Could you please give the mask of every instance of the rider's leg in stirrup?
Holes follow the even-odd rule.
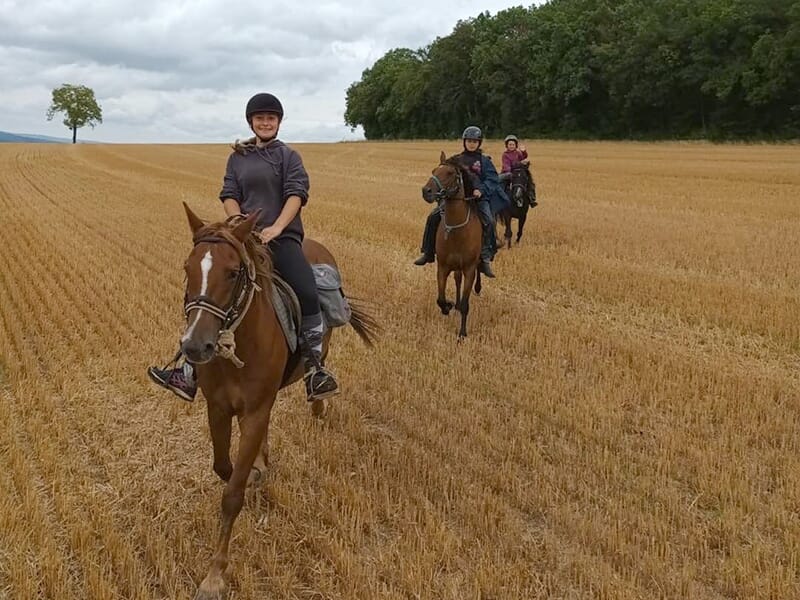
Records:
[[[147,372],[148,376],[154,383],[171,391],[182,399],[190,402],[194,400],[197,390],[197,384],[192,365],[184,360],[183,364],[170,368],[169,365],[164,368],[159,368],[154,366],[148,367]],[[176,361],[182,359],[176,356]]]
[[[422,255],[414,261],[415,265],[421,266],[435,261],[435,243],[436,235],[441,219],[441,211],[439,205],[432,210],[427,218],[423,238],[421,251]]]
[[[299,242],[291,238],[278,238],[271,243],[273,263],[278,272],[294,290],[300,303],[302,316],[299,337],[299,345],[305,373],[304,378],[308,400],[312,401],[329,397],[339,393],[339,387],[332,373],[323,364],[323,349],[324,324],[313,272],[303,253]]]
[[[495,276],[491,268],[491,262],[493,258],[496,245],[495,240],[495,233],[494,218],[492,214],[489,201],[481,199],[477,204],[479,215],[482,225],[482,242],[479,271],[487,277],[494,278]]]

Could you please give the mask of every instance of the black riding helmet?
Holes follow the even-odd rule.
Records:
[[[481,146],[483,137],[482,132],[480,128],[476,126],[469,126],[465,128],[462,134],[462,144],[466,150],[465,141],[468,140],[476,140],[479,142],[478,149]]]
[[[284,115],[284,111],[281,103],[275,95],[268,93],[258,93],[251,98],[247,103],[246,108],[246,120],[250,125],[252,116],[257,113],[267,112],[277,114],[281,121]]]

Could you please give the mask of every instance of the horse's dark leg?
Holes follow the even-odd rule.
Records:
[[[465,272],[465,282],[464,295],[461,302],[460,312],[461,314],[461,324],[458,337],[459,341],[464,339],[467,335],[466,325],[469,312],[469,300],[473,284],[475,283],[477,274],[477,269],[474,265]]]
[[[509,250],[511,247],[511,241],[512,237],[511,222],[512,218],[511,214],[510,209],[502,212],[502,214],[505,227],[505,231],[504,236],[506,241],[506,245]]]
[[[482,290],[481,275],[479,271],[476,274],[475,285],[474,290],[476,295],[480,295],[480,294]]]
[[[526,208],[521,214],[518,223],[518,230],[516,240],[518,244],[523,234],[523,229],[527,219],[528,209]]]
[[[446,284],[450,271],[441,263],[437,261],[437,276],[438,294],[437,303],[443,315],[448,315],[454,305],[446,300]]]
[[[212,439],[214,458],[213,468],[215,472],[222,480],[227,482],[230,478],[233,468],[230,458],[230,450],[232,419],[232,415],[222,408],[212,400],[207,401],[207,408],[209,427]]]
[[[463,272],[460,270],[454,272],[454,276],[456,288],[455,309],[460,311],[461,297],[461,288],[463,276]]]
[[[232,474],[224,489],[221,506],[221,521],[217,545],[209,572],[202,582],[194,600],[215,600],[227,597],[227,582],[225,576],[229,561],[228,559],[229,547],[233,524],[243,505],[246,484],[255,460],[260,451],[268,424],[271,402],[265,400],[255,412],[244,415],[240,421],[241,435],[238,454]]]

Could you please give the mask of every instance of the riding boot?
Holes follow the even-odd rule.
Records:
[[[490,234],[486,232],[486,227],[484,227],[482,245],[480,258],[479,271],[488,278],[496,278],[491,268],[491,262],[493,255],[492,244]]]
[[[299,338],[300,351],[304,366],[305,373],[304,378],[308,401],[312,401],[327,398],[339,393],[338,385],[332,373],[323,366],[322,351],[324,328],[321,312],[314,315],[302,317],[301,330]]]
[[[436,235],[441,219],[441,213],[438,206],[431,212],[427,218],[424,232],[421,251],[422,255],[414,261],[414,265],[421,266],[435,261],[435,243]]]

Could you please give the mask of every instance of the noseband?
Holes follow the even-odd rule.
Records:
[[[209,236],[200,238],[194,241],[194,246],[204,243],[221,243],[228,244],[236,250],[240,257],[240,267],[230,301],[226,308],[221,307],[206,295],[200,295],[190,301],[187,296],[184,306],[184,312],[187,318],[195,310],[209,313],[222,321],[217,344],[216,352],[224,358],[231,360],[239,368],[245,364],[235,356],[235,343],[233,334],[245,316],[254,296],[255,292],[262,289],[256,281],[256,270],[253,262],[242,247],[237,246],[232,240],[222,236]]]

